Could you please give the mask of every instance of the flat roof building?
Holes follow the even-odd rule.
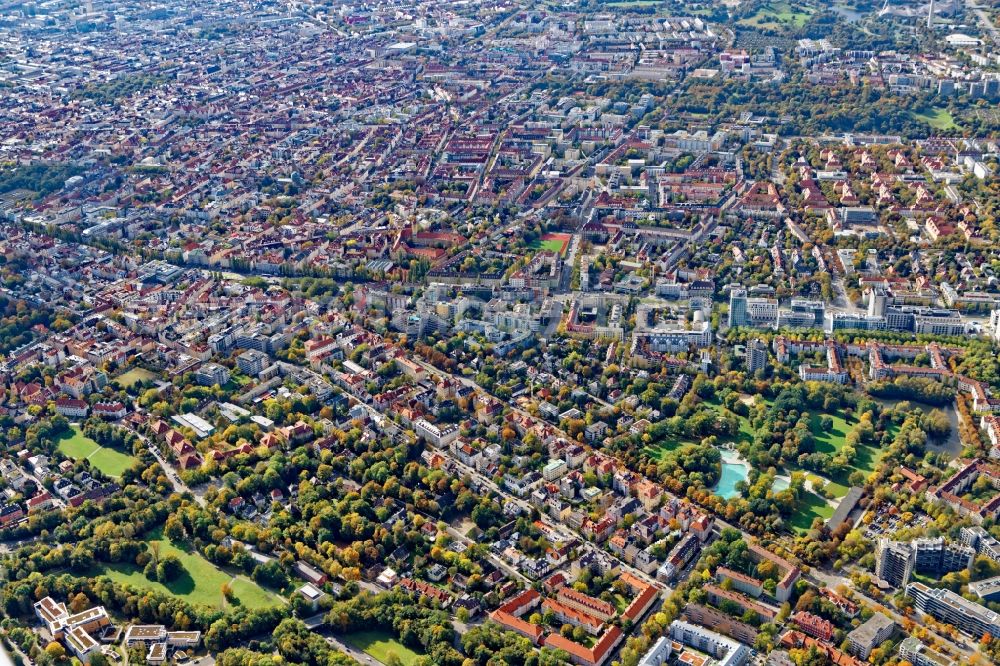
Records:
[[[847,639],[849,644],[848,651],[861,659],[867,660],[874,648],[890,638],[896,630],[896,624],[892,619],[881,613],[875,613],[871,618],[848,634]]]
[[[939,588],[930,588],[921,582],[912,582],[906,588],[906,594],[913,599],[917,608],[924,613],[954,626],[978,640],[985,634],[1000,635],[1000,615],[947,589]]]

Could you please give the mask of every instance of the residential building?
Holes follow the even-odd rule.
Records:
[[[680,620],[674,620],[670,626],[670,637],[674,640],[700,651],[705,652],[717,660],[719,666],[744,666],[749,660],[751,655],[750,648],[745,645],[702,627]]]
[[[204,386],[225,385],[230,380],[230,373],[228,369],[216,363],[203,363],[194,373],[195,380],[200,384]]]
[[[746,365],[748,373],[754,373],[760,370],[766,370],[768,367],[768,348],[766,342],[758,338],[756,338],[747,345],[746,352]]]
[[[899,650],[899,656],[901,660],[907,661],[914,666],[954,666],[954,660],[950,659],[931,649],[915,637],[911,636],[905,639],[900,643]]]
[[[906,595],[913,599],[918,610],[938,620],[952,625],[978,640],[985,634],[1000,635],[1000,615],[947,589],[941,588],[931,588],[920,582],[912,582],[906,588]]]
[[[908,544],[887,539],[880,539],[876,556],[876,568],[875,572],[877,577],[895,587],[901,588],[906,586],[913,572],[915,558],[913,550]]]
[[[890,638],[896,630],[896,623],[885,614],[877,612],[864,623],[850,632],[847,637],[849,653],[861,659],[867,660],[872,650]]]

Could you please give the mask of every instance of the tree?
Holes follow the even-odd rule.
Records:
[[[172,515],[167,520],[164,526],[164,535],[173,542],[176,542],[184,540],[186,536],[183,524],[176,516]]]
[[[163,583],[177,579],[185,570],[179,558],[176,555],[170,554],[162,557],[156,567],[157,580]]]
[[[89,598],[81,592],[75,595],[71,600],[69,605],[70,609],[73,613],[78,613],[89,608],[91,605]]]
[[[59,661],[66,656],[66,652],[64,648],[60,643],[53,641],[48,644],[45,648],[45,653],[54,661]]]
[[[77,572],[86,572],[93,566],[94,562],[93,552],[90,549],[83,546],[79,546],[74,548],[70,556],[70,565],[73,570]]]

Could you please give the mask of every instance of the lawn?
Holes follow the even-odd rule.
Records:
[[[221,570],[196,552],[183,549],[175,545],[158,532],[154,532],[148,542],[159,547],[159,556],[177,555],[186,571],[179,578],[166,584],[148,580],[137,566],[125,564],[104,565],[100,573],[117,582],[172,595],[183,599],[191,603],[216,608],[221,607],[223,603],[222,586],[230,581],[237,605],[254,609],[275,606],[282,603],[278,597],[245,578],[235,578]]]
[[[649,7],[662,4],[664,0],[620,0],[615,2],[610,2],[604,3],[607,7],[620,8],[641,7]]]
[[[74,426],[70,434],[63,436],[58,443],[58,449],[65,455],[75,460],[87,459],[93,467],[111,477],[120,478],[123,472],[131,467],[135,459],[131,456],[114,449],[102,447],[93,440],[85,436],[80,429]]]
[[[755,437],[755,431],[748,417],[736,414],[739,422],[739,430],[736,437],[736,442],[743,442],[752,443]],[[721,415],[725,415],[729,410],[722,405],[718,398],[714,398],[703,403]]]
[[[421,655],[401,643],[388,632],[379,630],[353,632],[339,637],[348,645],[364,652],[375,659],[384,664],[388,663],[391,655],[395,655],[403,666],[411,666]]]
[[[837,413],[827,415],[833,420],[833,426],[831,430],[825,432],[821,427],[821,415],[813,413],[810,418],[810,431],[815,439],[817,452],[834,455],[846,445],[846,435],[850,429],[850,425],[846,421],[841,414]]]
[[[672,440],[664,440],[656,444],[644,447],[643,452],[652,460],[658,461],[663,459],[667,454],[674,451],[684,445],[689,444],[696,444],[692,441],[684,441]]]
[[[820,415],[815,414],[811,415],[810,424],[810,429],[816,440],[816,451],[834,455],[842,449],[846,443],[846,436],[851,427],[838,412],[829,415],[833,422],[833,428],[827,432],[822,430],[820,426]],[[866,474],[872,473],[876,468],[884,452],[874,447],[866,445],[858,445],[856,449],[856,454],[853,467]]]
[[[935,106],[923,110],[919,112],[911,112],[914,118],[927,123],[934,129],[944,130],[959,129],[959,126],[950,112],[944,108]]]
[[[156,374],[143,368],[133,368],[115,378],[115,380],[123,389],[129,389],[141,382],[153,381],[159,378]]]
[[[802,496],[801,505],[800,509],[791,517],[789,521],[791,525],[797,532],[802,533],[808,532],[811,527],[813,520],[818,517],[825,521],[829,519],[833,514],[834,510],[824,499],[811,492],[804,492]]]
[[[794,8],[791,3],[786,0],[767,2],[760,5],[756,12],[752,15],[739,21],[740,24],[762,28],[778,29],[790,27],[801,28],[812,15],[813,10],[807,7]]]
[[[823,488],[837,498],[843,497],[849,490],[848,486],[825,478],[813,473],[809,472],[806,475],[812,484],[813,488]]]

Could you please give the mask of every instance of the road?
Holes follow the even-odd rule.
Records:
[[[966,0],[966,7],[974,12],[978,17],[980,24],[984,31],[988,33],[992,39],[994,43],[1000,44],[1000,32],[992,21],[989,16],[975,0]]]
[[[835,590],[839,585],[853,591],[856,600],[874,610],[880,610],[888,615],[899,624],[909,621],[924,627],[945,645],[951,645],[967,659],[976,652],[941,634],[924,624],[917,615],[909,617],[900,614],[887,603],[876,600],[855,587],[850,579],[844,575],[831,573],[817,569],[813,569],[803,577],[811,583],[819,587],[827,587]]]
[[[835,274],[831,274],[831,284],[834,295],[833,304],[837,310],[848,313],[857,313],[861,311],[848,296],[843,277],[839,276]]]
[[[335,637],[330,635],[324,635],[324,639],[332,646],[344,653],[350,656],[360,663],[369,666],[382,666],[384,665],[367,654],[352,647]]]
[[[158,462],[177,493],[182,494],[188,493],[193,496],[198,504],[204,508],[207,504],[202,494],[196,493],[189,487],[180,478],[175,469],[169,462],[165,460],[161,454],[157,445],[150,442],[146,436],[133,429],[129,428],[129,431],[136,435],[146,446],[146,447]]]
[[[952,644],[967,657],[974,653],[923,624],[918,617],[907,618],[886,605],[869,597],[853,586],[849,578],[843,576],[826,573],[819,570],[814,570],[805,576],[806,580],[820,587],[826,586],[832,588],[842,585],[853,590],[859,601],[872,608],[884,609],[898,624],[908,620],[924,626],[945,644]],[[580,539],[584,550],[609,555],[621,563],[622,568],[637,577],[656,586],[660,590],[662,600],[664,587],[662,583],[623,562],[618,558],[587,541],[564,525],[556,523],[543,513],[540,520],[546,527],[566,536]],[[529,512],[533,507],[526,501],[502,489],[490,479],[450,456],[450,451],[440,450],[442,454],[449,458],[459,469],[488,488],[499,496]],[[487,395],[491,395],[471,379],[444,372],[421,360],[416,361],[430,372],[449,376]],[[739,531],[747,541],[752,541],[753,536],[717,517],[716,521],[718,529],[731,528]],[[523,410],[512,407],[515,412],[526,414]]]
[[[568,527],[549,518],[546,514],[542,513],[540,521],[545,527],[569,539],[575,539],[581,542],[582,549],[612,557],[619,562],[622,569],[663,591],[663,583],[622,561],[612,554],[599,548]],[[453,457],[447,449],[437,449],[437,451],[449,459],[460,470],[507,501],[512,502],[529,514],[534,507],[528,502],[503,489],[484,475]],[[429,372],[459,381],[485,395],[492,395],[471,379],[443,371],[430,364],[418,359],[414,360]],[[535,419],[519,408],[511,406],[513,412]],[[562,436],[568,440],[573,440],[567,433],[559,431]]]

